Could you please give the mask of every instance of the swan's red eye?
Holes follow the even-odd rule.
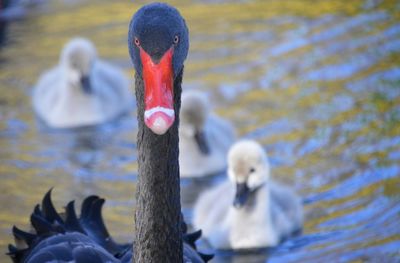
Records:
[[[178,44],[179,40],[179,36],[176,35],[174,39],[174,44]]]
[[[135,43],[135,45],[139,47],[140,46],[140,42],[138,38],[136,36],[134,41]]]

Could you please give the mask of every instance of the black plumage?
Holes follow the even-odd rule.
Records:
[[[82,204],[80,217],[77,217],[74,206],[74,200],[68,203],[63,214],[58,213],[53,204],[51,198],[51,189],[45,194],[41,205],[36,205],[31,215],[32,232],[26,232],[14,226],[12,232],[15,239],[16,245],[9,245],[7,253],[15,263],[27,262],[32,263],[41,263],[50,261],[63,262],[63,261],[70,262],[116,262],[120,263],[131,262],[132,258],[132,244],[120,244],[114,241],[110,235],[104,223],[102,215],[102,208],[105,200],[93,195],[85,198]],[[210,259],[210,255],[198,253],[194,242],[201,237],[201,231],[197,231],[193,233],[186,233],[187,225],[183,222],[182,226],[184,242],[184,254],[185,262],[206,262]]]

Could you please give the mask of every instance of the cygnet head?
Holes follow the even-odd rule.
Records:
[[[205,124],[208,117],[209,111],[209,107],[206,96],[205,94],[198,91],[191,90],[183,93],[182,96],[180,116],[180,130],[181,134],[187,137],[193,138],[196,142],[198,146],[200,151],[204,154],[209,154],[210,150],[205,133]]]
[[[248,140],[244,140],[236,143],[231,147],[228,153],[228,175],[230,179],[236,186],[236,191],[234,203],[234,206],[238,208],[243,206],[246,202],[249,196],[256,191],[263,185],[268,182],[270,175],[270,169],[267,155],[261,145],[254,141]]]
[[[86,39],[82,38],[74,38],[65,45],[61,54],[61,64],[66,72],[69,84],[73,85],[72,86],[81,88],[83,92],[89,94],[92,92],[92,88],[90,78],[90,73],[97,57],[96,49],[92,42]]]

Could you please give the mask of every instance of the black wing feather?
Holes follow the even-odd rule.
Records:
[[[12,230],[13,234],[16,239],[24,241],[28,246],[32,245],[32,244],[36,238],[36,235],[26,232],[21,230],[15,226],[13,226]]]
[[[76,214],[74,206],[74,201],[70,201],[67,205],[65,209],[66,218],[65,221],[65,227],[67,231],[73,232],[74,231],[82,233],[86,233],[82,227]]]
[[[50,222],[50,223],[54,223],[56,222],[61,225],[65,224],[64,223],[62,219],[54,207],[53,203],[51,199],[51,193],[52,189],[50,189],[45,195],[43,199],[42,200],[42,211],[46,220]]]

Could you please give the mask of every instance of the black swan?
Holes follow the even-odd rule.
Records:
[[[31,222],[36,234],[24,232],[14,227],[13,232],[18,247],[9,245],[9,254],[15,262],[73,261],[78,262],[132,262],[132,253],[135,262],[207,262],[212,256],[200,254],[195,250],[194,241],[200,237],[201,231],[186,235],[186,226],[181,215],[178,152],[178,130],[183,63],[187,55],[189,45],[188,30],[184,20],[176,9],[166,4],[154,3],[145,6],[138,10],[130,22],[128,42],[129,50],[135,69],[136,95],[138,110],[138,161],[139,167],[136,197],[137,201],[135,229],[134,254],[131,245],[122,245],[115,243],[109,235],[101,217],[101,208],[104,200],[96,196],[91,196],[85,199],[82,205],[81,216],[77,218],[72,202],[68,204],[64,215],[58,214],[51,203],[50,192],[44,197],[41,208],[37,205],[31,216]]]

